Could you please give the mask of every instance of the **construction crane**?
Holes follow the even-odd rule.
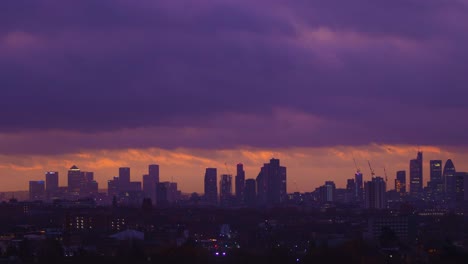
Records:
[[[370,169],[372,178],[375,178],[375,173],[371,165],[369,160],[368,159],[368,164]]]
[[[356,168],[357,173],[360,173],[360,170],[358,166],[357,165],[356,161],[354,157],[354,154],[353,157],[354,164]]]

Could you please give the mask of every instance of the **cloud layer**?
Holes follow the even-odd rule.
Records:
[[[99,1],[85,0],[72,2],[54,1],[5,1],[0,4],[0,99],[0,152],[9,154],[60,154],[92,149],[158,148],[169,149],[183,148],[216,149],[247,147],[283,148],[294,147],[355,146],[373,143],[423,145],[468,145],[467,128],[468,67],[468,1],[408,0],[384,1],[359,0],[350,2],[334,0],[304,1],[191,0],[129,1]]]

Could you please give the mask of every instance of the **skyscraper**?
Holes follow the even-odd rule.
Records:
[[[382,209],[386,208],[386,184],[383,178],[379,177],[376,177],[372,179],[372,180],[365,183],[365,195],[366,197],[365,202],[366,208],[371,209]]]
[[[430,181],[441,181],[442,179],[442,161],[440,160],[430,160]]]
[[[74,165],[69,169],[68,174],[68,191],[69,195],[74,196],[79,196],[81,187],[82,181],[83,176],[80,170],[77,166]]]
[[[87,195],[93,196],[94,195],[98,194],[98,190],[99,190],[98,186],[98,182],[94,180],[93,180],[87,183]]]
[[[286,187],[286,182],[287,176],[286,167],[280,166],[280,159],[271,159],[269,163],[265,164],[261,169],[259,174],[257,177],[257,185],[258,201],[260,205],[272,206],[279,205],[286,201],[287,196]]]
[[[320,197],[322,202],[333,202],[335,201],[336,191],[336,186],[334,182],[332,181],[326,181],[324,185],[320,187]]]
[[[395,188],[396,192],[400,193],[400,195],[406,193],[406,171],[397,171],[396,175],[395,184]]]
[[[119,191],[128,191],[130,187],[130,168],[128,167],[122,167],[120,168],[119,169]]]
[[[29,196],[30,200],[43,200],[45,197],[45,182],[43,181],[30,181],[29,184]]]
[[[215,168],[206,168],[204,183],[205,201],[210,204],[215,205],[219,204],[218,203],[218,199],[217,180],[217,169]]]
[[[148,174],[157,184],[160,180],[160,176],[159,165],[155,164],[151,164],[153,165],[149,165],[148,170],[149,168],[149,174]]]
[[[247,179],[245,182],[244,199],[245,205],[249,207],[254,207],[256,204],[257,195],[256,194],[256,183],[255,179]]]
[[[456,172],[455,175],[455,183],[456,181],[455,188],[455,200],[459,203],[464,201],[465,188],[464,183],[465,180],[468,176],[468,172]]]
[[[231,175],[223,174],[221,177],[219,185],[220,185],[220,202],[221,206],[229,206],[231,201],[232,201],[232,177]]]
[[[430,160],[430,181],[428,184],[428,186],[432,192],[436,194],[440,194],[444,192],[444,185],[442,177],[442,161],[440,160]]]
[[[237,173],[235,177],[235,189],[236,199],[238,203],[243,203],[244,194],[245,184],[245,172],[243,168],[243,164],[239,163],[238,165],[237,163]]]
[[[83,174],[83,178],[85,182],[90,182],[94,181],[94,172],[82,172]]]
[[[97,193],[97,190],[95,190],[97,186],[97,182],[95,181],[94,180],[94,172],[81,172],[82,177],[81,175],[80,192],[80,196],[85,197],[92,195]]]
[[[178,198],[178,196],[177,183],[173,182],[160,182],[156,184],[156,192],[157,196],[156,200],[158,206],[166,206],[171,205],[177,202]]]
[[[423,189],[423,154],[420,150],[419,152],[418,150],[417,157],[418,158],[410,160],[410,194],[415,195],[422,193]]]
[[[113,179],[108,181],[108,196],[111,197],[118,196],[119,192],[119,179],[118,177],[114,177]]]
[[[358,170],[355,174],[355,185],[356,183],[355,192],[355,196],[357,201],[362,201],[364,200],[364,196],[363,187],[364,189],[363,182],[363,174]]]
[[[356,186],[355,179],[347,179],[346,189],[345,198],[345,202],[347,202],[347,203],[356,201]]]
[[[45,173],[46,183],[45,189],[48,197],[49,197],[57,192],[59,188],[59,176],[58,172],[52,171],[50,171]]]
[[[156,188],[158,182],[159,184],[159,165],[155,164],[153,164],[148,166],[148,173],[147,175],[143,175],[143,191],[146,198],[150,198],[153,202],[153,204],[156,204]]]
[[[445,165],[443,170],[444,188],[446,194],[450,199],[454,199],[455,198],[456,188],[456,178],[455,176],[456,172],[455,167],[451,159],[448,159]]]
[[[168,182],[160,182],[156,184],[156,202],[159,207],[163,206],[161,207],[167,206],[169,205],[169,201],[170,183]]]
[[[143,191],[145,198],[150,198],[153,204],[156,204],[156,186],[157,184],[154,178],[149,175],[143,175],[142,179],[143,187]]]

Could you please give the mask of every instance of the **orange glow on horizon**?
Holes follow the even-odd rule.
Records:
[[[288,168],[288,192],[298,191],[292,182],[297,182],[301,192],[308,192],[323,184],[327,180],[335,181],[337,187],[345,187],[346,179],[354,177],[354,168],[353,155],[364,174],[364,180],[370,176],[366,160],[370,160],[378,176],[383,175],[383,167],[387,169],[389,181],[387,189],[394,189],[393,179],[397,170],[408,170],[409,160],[416,157],[417,147],[412,146],[371,144],[357,147],[346,146],[311,148],[260,149],[252,148],[213,150],[182,149],[168,150],[154,148],[148,149],[102,150],[76,153],[59,156],[0,156],[0,177],[2,177],[2,191],[27,190],[29,180],[44,180],[44,172],[49,171],[59,171],[60,185],[65,187],[67,183],[67,170],[75,163],[82,171],[93,171],[101,189],[107,189],[107,181],[118,174],[118,168],[125,166],[131,167],[131,173],[132,181],[142,181],[142,174],[147,174],[148,164],[160,164],[161,176],[161,181],[173,180],[177,182],[184,193],[203,192],[203,184],[204,168],[209,167],[217,167],[219,175],[227,173],[235,174],[236,164],[243,163],[247,178],[256,178],[261,166],[272,158],[279,158],[282,164]],[[462,163],[468,156],[464,150],[454,151],[449,151],[443,148],[434,146],[421,146],[420,148],[424,153],[424,184],[428,179],[428,166],[430,159],[453,159],[457,170],[466,171],[468,166]],[[224,165],[228,165],[228,172]]]

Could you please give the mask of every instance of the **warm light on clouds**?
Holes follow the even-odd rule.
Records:
[[[142,174],[147,174],[147,165],[156,163],[160,165],[161,175],[161,181],[177,181],[181,190],[185,192],[203,192],[203,181],[205,167],[218,167],[218,175],[230,173],[235,174],[237,163],[243,163],[246,171],[246,178],[255,178],[258,174],[261,166],[272,158],[279,158],[282,164],[288,168],[288,192],[298,191],[296,185],[300,187],[300,191],[312,191],[327,180],[334,180],[339,187],[344,187],[347,179],[353,177],[355,171],[353,157],[364,174],[366,180],[370,175],[367,162],[369,160],[378,176],[383,176],[383,168],[386,168],[389,179],[389,189],[393,188],[393,181],[397,170],[408,170],[409,160],[415,158],[418,147],[399,145],[372,145],[353,147],[345,146],[313,148],[258,149],[254,148],[214,150],[192,149],[181,148],[172,150],[157,149],[101,150],[56,156],[1,156],[0,174],[3,182],[3,191],[12,190],[25,190],[29,180],[37,180],[44,179],[44,171],[60,171],[60,185],[66,186],[66,175],[68,168],[74,165],[85,171],[93,171],[101,189],[107,188],[107,181],[118,174],[118,167],[127,166],[131,167],[131,176],[133,181],[142,181]],[[464,161],[468,158],[463,149],[449,151],[440,147],[423,146],[419,147],[424,153],[424,182],[428,180],[428,165],[430,159],[453,159],[457,170],[468,170]]]
[[[460,1],[379,1],[378,5],[368,0],[300,0],[288,1],[266,0],[202,0],[112,1],[81,0],[77,1],[40,1],[26,6],[19,1],[6,1],[0,9],[0,89],[0,173],[3,190],[26,189],[29,179],[43,179],[45,170],[59,170],[62,185],[66,185],[66,170],[74,164],[85,170],[94,171],[102,189],[106,181],[116,175],[120,166],[131,166],[133,180],[140,180],[150,163],[160,163],[162,180],[176,179],[184,192],[202,191],[204,168],[217,166],[219,174],[233,172],[238,161],[244,163],[248,177],[256,177],[262,164],[275,157],[288,167],[289,189],[310,191],[330,178],[342,187],[355,170],[353,158],[368,177],[368,159],[379,176],[386,167],[391,180],[397,170],[408,169],[409,160],[415,157],[419,144],[424,152],[424,160],[453,158],[457,169],[464,170],[468,140],[467,106],[468,10]]]

